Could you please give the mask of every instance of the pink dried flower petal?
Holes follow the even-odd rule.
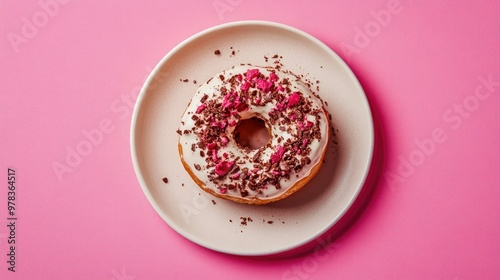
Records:
[[[285,104],[281,103],[278,103],[276,106],[276,110],[281,111],[286,108]]]
[[[222,136],[220,142],[221,140],[221,143],[224,147],[229,141],[229,140],[226,136]]]
[[[217,145],[215,142],[211,142],[213,143],[209,143],[207,146],[208,151],[209,150],[213,150],[216,149]]]
[[[260,73],[259,69],[249,69],[248,71],[247,69],[246,76],[246,80],[248,81],[252,81],[254,78],[258,77]]]
[[[241,112],[248,109],[248,107],[246,103],[237,103],[239,104],[235,105],[236,110],[239,112]]]
[[[284,91],[284,87],[280,85],[278,85],[277,89],[279,90],[277,91],[283,92]]]
[[[220,191],[221,194],[225,194],[227,192],[227,188],[223,187],[225,188],[221,188]]]
[[[198,114],[202,112],[207,106],[206,104],[202,104],[197,108],[196,113]]]
[[[218,127],[224,129],[227,125],[227,121],[223,120],[222,121],[216,122],[212,122],[211,125],[213,127]]]
[[[243,83],[240,87],[241,91],[245,92],[248,91],[249,87],[250,89],[251,83],[247,81]]]
[[[269,78],[270,81],[272,82],[276,82],[278,80],[278,76],[274,73],[270,73]]]
[[[297,92],[293,92],[288,98],[288,106],[289,108],[295,106],[300,102],[301,98],[301,97]]]
[[[228,173],[234,164],[234,161],[221,161],[220,163],[216,164],[215,171],[216,174],[220,176],[222,176]]]
[[[271,163],[273,164],[279,162],[282,158],[285,152],[285,149],[281,146],[277,146],[276,151],[276,152],[271,155]]]
[[[238,179],[240,177],[240,173],[239,172],[234,174],[230,177],[233,179]]]
[[[230,108],[234,105],[231,101],[227,100],[225,101],[223,101],[222,106],[225,108]]]
[[[257,82],[257,88],[263,91],[264,93],[268,93],[273,85],[272,83],[266,80],[262,79],[258,79]]]

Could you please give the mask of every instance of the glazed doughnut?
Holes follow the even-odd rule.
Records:
[[[179,136],[178,149],[183,166],[199,187],[215,196],[241,203],[254,204],[264,204],[285,198],[298,190],[311,180],[321,167],[329,137],[328,113],[323,107],[322,100],[298,76],[273,68],[244,65],[231,68],[218,74],[199,87],[181,118],[181,124],[177,132]],[[239,140],[238,126],[248,119],[261,120],[268,132],[268,141],[260,147],[250,147]]]

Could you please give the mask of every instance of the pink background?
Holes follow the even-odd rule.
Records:
[[[1,114],[0,175],[0,279],[387,279],[500,279],[500,1],[420,1],[300,1],[258,1],[236,0],[176,1],[24,1],[0,0],[0,110]],[[312,243],[308,252],[276,258],[244,258],[213,252],[192,243],[175,232],[161,220],[146,199],[134,174],[129,147],[129,138],[132,109],[138,90],[153,67],[168,51],[188,37],[206,28],[228,22],[249,19],[277,21],[304,30],[326,43],[344,59],[359,78],[372,107],[377,135],[374,165],[363,195],[343,228],[330,231],[323,238],[328,244]],[[17,170],[17,194],[16,273],[8,272],[7,167]],[[52,166],[57,163],[66,164],[66,157],[87,139],[84,134],[97,130],[102,122],[108,122],[107,130],[83,157],[58,177]]]

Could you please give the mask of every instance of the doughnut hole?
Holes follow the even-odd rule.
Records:
[[[258,149],[267,144],[271,137],[264,121],[257,117],[252,117],[252,118],[241,120],[239,124],[235,128],[233,132],[233,137],[238,146],[243,149],[248,148],[253,150]]]

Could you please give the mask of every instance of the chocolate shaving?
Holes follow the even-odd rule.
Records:
[[[208,95],[207,94],[203,95],[203,96],[200,101],[202,103],[206,103],[204,102],[208,99]]]
[[[240,193],[242,197],[245,197],[249,195],[248,191],[246,190],[241,190]]]

